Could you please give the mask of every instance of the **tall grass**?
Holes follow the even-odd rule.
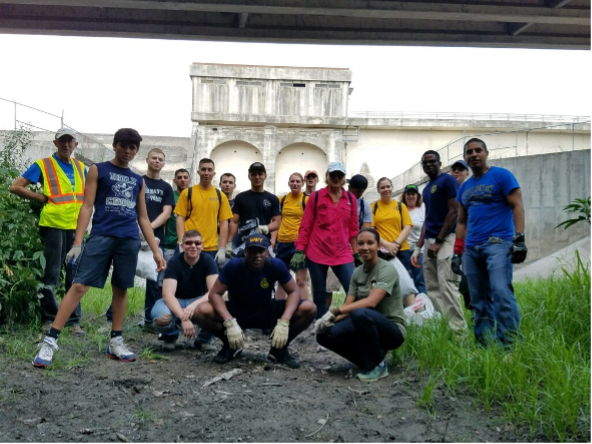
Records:
[[[485,409],[501,405],[510,421],[517,425],[528,425],[532,437],[541,433],[550,441],[590,441],[590,272],[577,255],[577,266],[574,272],[565,271],[561,277],[516,284],[515,288],[522,318],[520,329],[522,337],[509,351],[494,345],[484,348],[478,346],[471,340],[460,341],[454,338],[444,322],[421,328],[410,326],[405,344],[393,354],[393,359],[402,365],[415,367],[427,376],[429,393],[422,397],[422,404],[429,400],[435,377],[452,392],[460,388],[467,388],[476,395]]]
[[[91,288],[81,300],[84,321],[88,320],[88,317],[99,317],[105,314],[111,303],[112,299],[111,281],[109,280],[103,289]],[[127,302],[126,317],[138,315],[143,312],[144,303],[145,287],[137,285],[133,288],[127,290]]]

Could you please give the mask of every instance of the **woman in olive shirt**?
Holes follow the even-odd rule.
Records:
[[[356,365],[363,371],[357,375],[359,379],[365,382],[373,382],[389,375],[385,359],[388,350],[397,349],[404,341],[406,332],[404,315],[398,274],[392,264],[377,257],[381,238],[374,228],[365,228],[360,231],[356,238],[358,250],[363,260],[363,266],[357,267],[353,273],[347,297],[343,305],[337,308],[333,308],[315,323],[318,343],[335,352]]]

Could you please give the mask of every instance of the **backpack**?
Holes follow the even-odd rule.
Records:
[[[186,220],[190,218],[192,211],[193,207],[192,206],[192,192],[193,186],[192,186],[188,188],[188,208],[189,208],[188,212],[186,216]],[[219,207],[218,209],[216,222],[217,221],[219,220],[220,211],[222,203],[221,194],[220,190],[216,188],[215,188],[219,203]]]
[[[287,195],[284,195],[281,200],[280,203],[280,213],[284,212],[283,211],[284,202],[285,202]],[[302,206],[304,212],[304,210],[306,205],[305,200],[307,196],[304,192],[303,194],[302,201]]]
[[[401,202],[398,202],[397,200],[398,206],[398,210],[400,215],[401,227],[401,231],[404,228],[402,216],[402,207]],[[377,215],[376,214],[378,208],[377,201],[373,203],[374,206],[373,211],[373,215]]]
[[[361,229],[363,225],[363,221],[365,216],[365,207],[364,203],[365,203],[363,196],[362,198],[360,198],[358,215],[359,229]]]

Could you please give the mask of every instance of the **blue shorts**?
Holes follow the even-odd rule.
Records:
[[[91,236],[84,244],[73,282],[97,288],[103,288],[109,273],[110,267],[113,263],[113,271],[111,281],[112,285],[119,288],[133,288],[140,244],[140,240],[131,238],[119,238],[108,236]]]
[[[290,270],[290,262],[296,250],[295,242],[286,242],[288,243],[276,242],[276,249],[275,253],[277,259],[280,259]]]

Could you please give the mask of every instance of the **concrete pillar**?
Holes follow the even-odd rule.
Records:
[[[263,164],[265,165],[267,173],[267,177],[265,185],[265,188],[272,193],[275,193],[275,158],[277,154],[276,141],[276,127],[272,125],[268,125],[264,127],[263,134],[263,144],[262,148]]]

